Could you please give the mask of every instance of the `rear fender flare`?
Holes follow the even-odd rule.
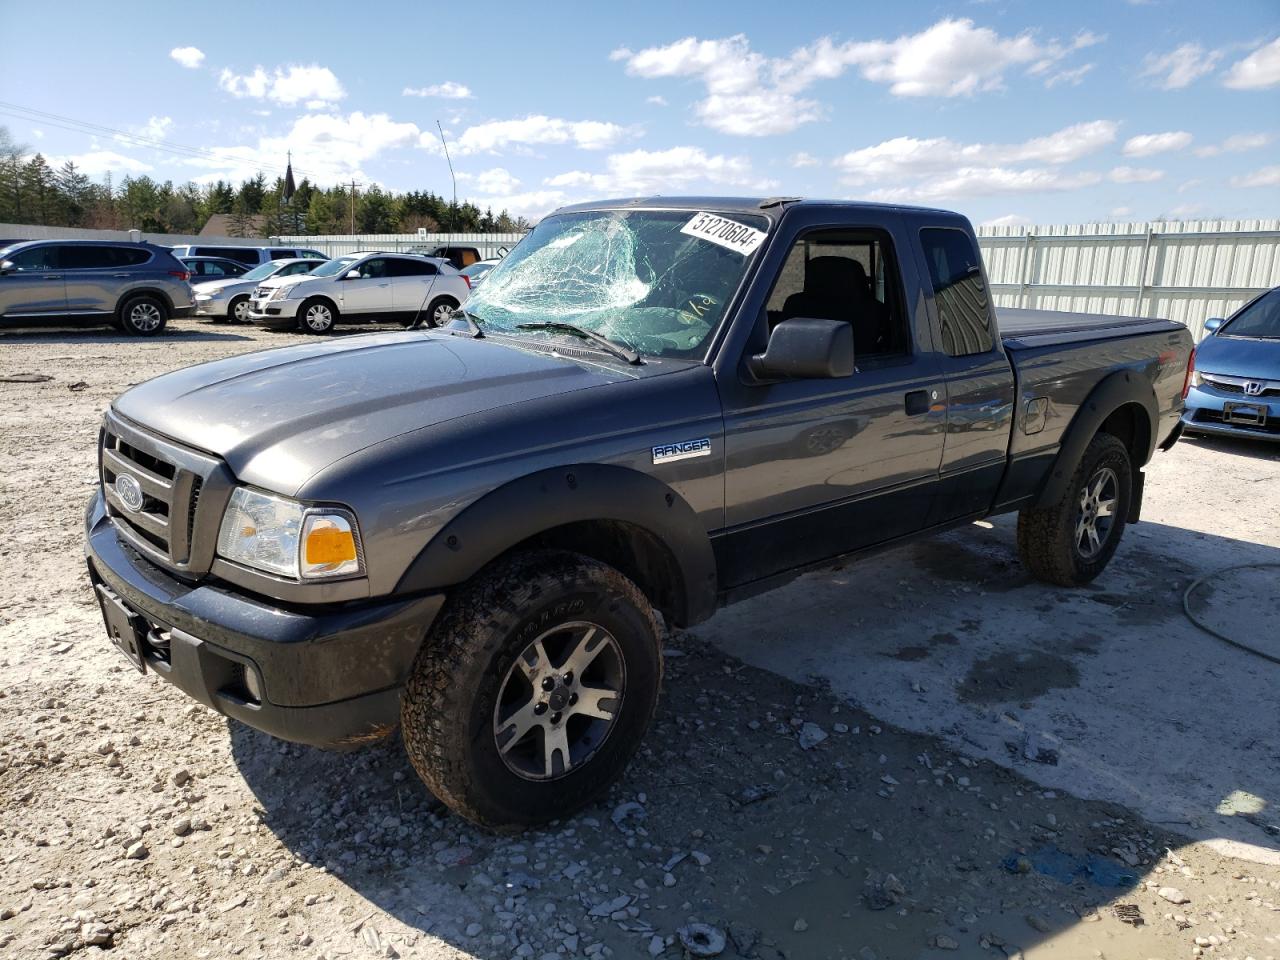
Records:
[[[1133,464],[1135,475],[1149,460],[1153,452],[1159,418],[1158,408],[1153,388],[1139,373],[1127,369],[1113,372],[1102,380],[1087,397],[1063,435],[1059,451],[1035,506],[1042,508],[1055,504],[1064,494],[1068,484],[1088,445],[1110,415],[1126,404],[1136,403],[1144,409],[1148,418],[1148,442],[1146,451],[1139,451],[1140,460]]]
[[[714,551],[703,524],[687,501],[663,482],[651,476],[624,467],[596,464],[579,464],[547,469],[512,481],[478,499],[440,529],[410,565],[397,586],[397,592],[416,592],[445,589],[466,581],[491,562],[517,545],[570,524],[592,521],[610,521],[635,526],[651,535],[668,551],[676,569],[678,599],[672,612],[677,622],[685,625],[705,621],[716,609],[717,579]]]

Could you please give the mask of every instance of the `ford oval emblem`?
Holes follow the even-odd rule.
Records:
[[[121,474],[116,477],[114,484],[114,489],[122,504],[128,511],[137,513],[142,509],[144,502],[144,495],[139,481],[130,474]]]

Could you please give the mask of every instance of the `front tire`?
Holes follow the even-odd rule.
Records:
[[[249,298],[247,295],[241,295],[232,299],[228,305],[226,319],[231,322],[236,323],[243,323],[248,322],[250,309]]]
[[[135,336],[154,336],[161,332],[167,324],[169,312],[166,304],[155,296],[147,294],[140,294],[128,298],[122,303],[118,313],[121,328],[125,333]]]
[[[326,334],[332,331],[337,321],[337,310],[332,304],[321,298],[314,298],[303,303],[298,312],[298,326],[303,332],[315,334]]]
[[[565,817],[589,803],[619,777],[637,749],[656,707],[662,671],[659,630],[651,605],[635,584],[613,568],[581,555],[560,551],[537,551],[501,560],[456,593],[420,650],[402,700],[403,741],[412,764],[432,793],[465,819],[492,829],[523,827]]]
[[[1018,550],[1023,563],[1036,579],[1062,586],[1082,586],[1092,581],[1105,569],[1119,544],[1130,508],[1133,482],[1133,467],[1128,450],[1118,438],[1101,432],[1090,441],[1078,466],[1060,499],[1049,507],[1024,509],[1019,514],[1017,532]]]

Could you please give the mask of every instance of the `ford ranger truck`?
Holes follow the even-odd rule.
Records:
[[[561,818],[588,803],[620,775],[644,735],[660,691],[662,623],[686,627],[817,566],[859,557],[988,516],[1017,511],[1017,552],[1035,577],[1067,588],[1088,583],[1104,570],[1141,508],[1144,464],[1176,440],[1194,351],[1186,328],[1160,320],[994,309],[974,233],[966,218],[940,210],[798,199],[655,198],[567,206],[541,221],[441,328],[343,338],[235,356],[165,374],[123,393],[107,410],[99,443],[101,483],[86,511],[87,563],[110,637],[141,673],[153,673],[214,710],[281,738],[326,747],[354,747],[400,729],[410,761],[431,791],[466,819],[497,829]]]

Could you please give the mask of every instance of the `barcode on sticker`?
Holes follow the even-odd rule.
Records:
[[[707,241],[747,256],[754,252],[766,237],[765,232],[746,226],[731,219],[707,212],[698,212],[681,229],[681,233]]]

